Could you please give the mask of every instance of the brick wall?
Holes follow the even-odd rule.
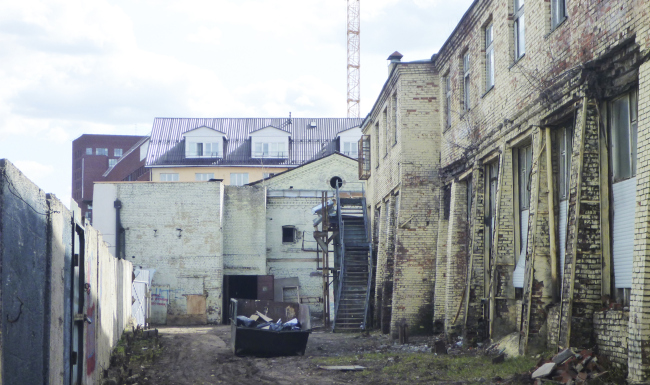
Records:
[[[431,63],[396,63],[391,67],[392,71],[384,89],[363,126],[364,134],[371,136],[372,165],[370,177],[367,182],[367,201],[373,215],[376,211],[371,208],[381,208],[378,237],[377,264],[376,274],[375,316],[377,321],[383,320],[382,331],[396,333],[395,324],[403,319],[409,324],[412,333],[430,332],[432,327],[432,304],[436,247],[438,228],[438,190],[437,165],[439,161],[439,123],[437,113],[438,79],[433,72]],[[389,214],[395,195],[399,195],[399,206],[395,211],[396,215],[392,220]],[[397,122],[392,116],[393,103],[397,103]],[[382,228],[392,224],[393,229]]]
[[[629,312],[611,310],[609,311],[598,311],[594,313],[593,324],[593,337],[595,342],[598,346],[599,355],[607,357],[611,362],[620,366],[627,366],[628,360],[628,325],[630,316]]]
[[[126,246],[125,255],[137,267],[156,269],[152,285],[170,285],[167,322],[183,322],[183,318],[188,318],[186,306],[186,295],[206,295],[207,322],[221,323],[222,311],[223,260],[223,249],[221,217],[223,187],[220,182],[192,183],[152,183],[116,183],[116,198],[122,201],[121,219],[126,235]]]
[[[493,236],[495,251],[491,256],[483,242],[486,238],[480,234],[487,227],[472,225],[472,256],[490,256],[491,270],[484,272],[475,289],[483,289],[489,304],[490,335],[495,338],[519,329],[512,284],[512,273],[518,254],[517,188],[514,184],[512,149],[528,140],[533,142],[533,164],[526,274],[522,304],[522,348],[544,348],[550,327],[547,319],[549,306],[558,301],[558,293],[563,293],[558,336],[560,346],[586,346],[592,344],[593,312],[600,307],[601,296],[610,294],[612,267],[609,252],[609,225],[607,172],[608,156],[605,122],[599,120],[606,101],[639,85],[639,176],[647,151],[643,146],[641,126],[646,123],[648,99],[641,96],[648,86],[646,77],[649,41],[647,1],[569,2],[566,21],[553,28],[550,21],[550,2],[527,2],[525,8],[526,54],[518,60],[514,59],[513,2],[501,0],[475,2],[434,59],[434,67],[443,80],[450,79],[452,87],[451,110],[451,127],[445,127],[441,144],[441,175],[449,181],[470,170],[485,172],[484,164],[500,161],[496,228]],[[557,165],[547,165],[543,136],[547,127],[553,130],[569,122],[582,110],[582,100],[586,95],[588,104],[583,134],[574,129],[566,261],[563,282],[553,281],[553,260],[559,262],[557,233],[551,238],[550,219],[557,225]],[[639,317],[630,322],[630,332],[636,335],[639,343],[630,342],[630,350],[637,349],[633,360],[639,369],[631,378],[649,378],[650,346],[641,342],[649,335],[650,322],[643,311],[646,301],[641,277],[636,285]],[[492,24],[494,35],[495,83],[491,90],[485,86],[485,28]],[[637,211],[637,230],[635,252],[645,256],[647,233],[645,208]],[[463,55],[470,55],[470,106],[463,106]],[[474,221],[481,224],[484,217],[483,188],[476,189]],[[474,332],[480,308],[474,296],[465,331]],[[445,92],[440,89],[439,122],[446,122]],[[638,178],[638,202],[645,202],[647,179]],[[634,274],[645,274],[644,263],[639,255]],[[553,186],[549,186],[546,175],[548,167],[553,167]],[[549,207],[549,194],[553,194],[555,207]]]
[[[266,257],[267,259],[266,189],[259,186],[224,186],[223,207],[223,265],[224,275],[267,275],[267,270]]]

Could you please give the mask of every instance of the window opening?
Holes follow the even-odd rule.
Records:
[[[451,127],[451,100],[452,102],[451,96],[452,98],[451,79],[449,75],[445,78],[446,98],[446,113],[447,127]]]
[[[93,153],[93,149],[91,148],[86,148],[86,155],[92,155]]]
[[[231,173],[230,176],[230,185],[242,186],[248,184],[249,177],[249,173]]]
[[[343,184],[343,181],[340,177],[336,176],[335,176],[330,179],[330,185],[333,189],[340,188],[341,188]]]
[[[551,24],[552,28],[557,27],[560,23],[566,19],[566,0],[551,0]]]
[[[522,288],[524,283],[525,266],[526,258],[530,201],[531,180],[532,160],[532,146],[530,145],[514,150],[517,152],[518,174],[519,218],[519,231],[520,247],[518,260],[513,275],[514,287],[518,288]]]
[[[96,155],[103,155],[108,156],[108,149],[106,148],[96,148]]]
[[[198,181],[209,181],[210,179],[214,179],[214,173],[195,173],[195,180]]]
[[[466,111],[470,109],[470,60],[469,53],[466,53],[463,58],[463,86],[464,84],[463,93],[463,100],[464,108]]]
[[[393,144],[397,144],[397,92],[394,92],[392,98],[392,115],[393,135]]]
[[[485,57],[486,73],[486,92],[491,89],[494,85],[494,58],[493,35],[493,25],[491,24],[485,28],[485,51],[486,59]]]
[[[296,238],[296,230],[294,226],[283,226],[282,229],[282,242],[285,243],[294,243]]]
[[[514,7],[515,11],[514,16],[514,25],[515,47],[515,61],[522,57],[525,53],[525,31],[524,8],[524,0],[514,0]]]
[[[161,173],[160,176],[160,181],[163,182],[172,182],[179,181],[179,174],[177,173]]]
[[[116,164],[118,160],[119,159],[109,159],[108,162],[109,168],[113,168]]]
[[[114,156],[119,157],[121,157],[123,153],[123,150],[120,148],[115,148],[114,151]]]

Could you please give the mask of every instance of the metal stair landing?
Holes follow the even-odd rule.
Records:
[[[338,291],[333,327],[333,331],[360,331],[365,329],[367,323],[372,265],[368,226],[369,222],[365,206],[365,198],[339,198],[336,213],[339,231],[337,238],[336,255],[339,262]]]

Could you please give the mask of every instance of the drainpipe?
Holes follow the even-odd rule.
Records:
[[[122,206],[120,200],[114,200],[114,207],[116,211],[116,218],[115,241],[115,258],[120,259],[123,251],[122,246],[121,238],[123,231],[121,224],[120,214],[120,210]]]

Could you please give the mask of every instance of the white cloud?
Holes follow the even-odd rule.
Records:
[[[288,0],[277,2],[261,0],[22,0],[0,2],[0,153],[0,157],[14,160],[44,189],[64,198],[70,196],[71,140],[85,133],[118,134],[146,134],[156,116],[227,117],[299,116],[337,117],[346,115],[346,2],[327,0]],[[361,4],[362,115],[369,110],[386,78],[386,56],[397,49],[409,60],[428,58],[437,50],[472,0],[372,0]]]
[[[14,163],[16,167],[20,169],[29,179],[34,181],[41,179],[47,175],[53,173],[55,168],[51,165],[44,164],[34,161],[29,161],[19,160]]]

